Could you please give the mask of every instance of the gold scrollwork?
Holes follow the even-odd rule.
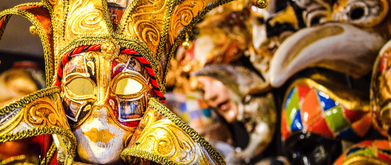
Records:
[[[26,122],[35,127],[40,126],[54,126],[61,127],[67,125],[62,121],[58,120],[60,116],[56,111],[60,108],[53,104],[53,103],[48,97],[44,97],[29,104],[26,108],[26,110],[24,114],[25,120]]]
[[[66,25],[68,28],[65,29],[66,40],[68,41],[72,39],[81,34],[94,33],[94,34],[107,33],[108,28],[103,15],[103,9],[102,0],[85,1],[87,0],[76,0],[72,6],[70,6],[69,12],[69,16],[70,16]]]
[[[137,145],[133,145],[135,150],[140,150],[151,151],[156,154],[182,164],[191,164],[196,162],[198,158],[196,152],[201,149],[193,143],[189,136],[181,131],[179,127],[167,119],[163,119],[153,123],[153,124],[145,128],[142,135],[139,137],[137,142],[141,144]],[[148,116],[153,115],[153,111],[147,111]],[[149,117],[148,120],[153,120],[154,118]],[[147,145],[151,143],[153,145]],[[146,122],[150,123],[151,121]]]
[[[200,164],[213,164],[214,161],[217,164],[225,164],[225,163],[220,154],[213,149],[201,136],[180,119],[162,105],[158,103],[156,99],[151,98],[147,110],[134,135],[131,144],[121,153],[121,158],[127,161],[134,161],[133,157],[138,157],[151,160],[152,161],[163,164],[193,164],[197,162]],[[209,160],[209,155],[215,160]]]
[[[207,2],[203,1],[186,0],[181,4],[175,7],[173,10],[171,21],[170,20],[171,23],[169,27],[170,40],[170,44],[174,44],[174,41],[177,36],[182,28],[188,25],[189,25],[193,18],[194,17],[198,14],[198,12],[202,10],[206,4],[206,3]]]
[[[128,23],[125,28],[125,34],[132,36],[136,36],[144,42],[147,43],[146,44],[153,53],[156,58],[157,53],[157,49],[161,38],[161,30],[163,27],[163,21],[165,14],[165,9],[166,11],[168,1],[162,0],[153,0],[155,1],[147,0],[138,0],[136,7],[131,11]]]
[[[155,25],[150,22],[145,21],[138,24],[139,26],[137,27],[143,27],[139,29],[142,29],[141,36],[142,40],[148,43],[149,42],[153,44],[151,45],[158,46],[160,39],[160,35],[159,31]]]

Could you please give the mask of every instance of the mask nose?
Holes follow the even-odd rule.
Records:
[[[92,109],[93,110],[92,115],[95,118],[107,118],[109,114],[108,115],[109,111],[110,110],[111,110],[108,105],[94,105]]]

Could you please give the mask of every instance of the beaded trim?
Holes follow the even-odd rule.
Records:
[[[50,164],[50,162],[55,154],[57,150],[57,148],[55,144],[56,143],[52,143],[52,144],[44,159],[41,161],[41,165],[46,165]]]
[[[67,147],[67,155],[65,159],[65,164],[69,165],[72,164],[74,158],[76,154],[75,152],[77,144],[76,138],[70,130],[70,129],[53,126],[43,126],[39,127],[28,128],[27,130],[23,130],[19,132],[14,133],[10,133],[0,136],[0,143],[8,142],[9,141],[13,141],[25,138],[37,136],[47,134],[57,134],[66,137],[70,143]],[[0,116],[6,115],[12,111],[19,109],[21,107],[27,106],[34,101],[39,98],[52,96],[54,94],[59,94],[60,92],[58,87],[50,87],[33,93],[23,97],[20,99],[0,108]]]
[[[49,96],[55,93],[60,93],[58,87],[49,87],[51,88],[46,88],[35,92],[27,95],[18,100],[15,101],[7,105],[0,108],[0,116],[4,115],[11,112],[20,107],[27,105],[37,99],[42,97]]]
[[[180,128],[187,134],[197,143],[201,145],[217,162],[220,165],[224,165],[226,164],[222,155],[218,152],[211,146],[209,142],[208,142],[192,128],[167,108],[154,98],[150,98],[149,104],[147,104],[151,107],[152,107],[162,114],[168,119],[170,120]],[[126,154],[128,154],[136,156],[150,160],[158,163],[167,164],[171,164],[175,165],[177,164],[167,159],[149,152],[144,151],[128,150],[130,152]],[[124,157],[127,161],[129,158]]]

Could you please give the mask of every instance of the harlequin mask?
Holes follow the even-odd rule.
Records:
[[[281,130],[282,138],[285,143],[285,150],[293,164],[305,164],[310,161],[310,164],[331,164],[341,152],[341,140],[356,142],[360,141],[370,128],[371,122],[370,107],[365,104],[369,99],[362,93],[346,89],[347,87],[341,86],[337,81],[317,75],[310,78],[304,78],[298,79],[291,84],[285,96],[281,118]]]

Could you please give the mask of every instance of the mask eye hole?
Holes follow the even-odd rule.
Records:
[[[122,78],[122,79],[118,81],[115,87],[115,89],[114,93],[118,95],[134,95],[139,93],[143,90],[144,86],[138,81],[134,79],[130,78]]]
[[[76,78],[70,81],[67,85],[68,90],[74,94],[82,96],[85,95],[93,95],[94,91],[94,87],[92,82],[89,80],[85,78]]]
[[[365,12],[365,11],[362,7],[358,6],[354,8],[353,8],[350,13],[349,16],[351,20],[356,20],[360,19],[364,16]]]

